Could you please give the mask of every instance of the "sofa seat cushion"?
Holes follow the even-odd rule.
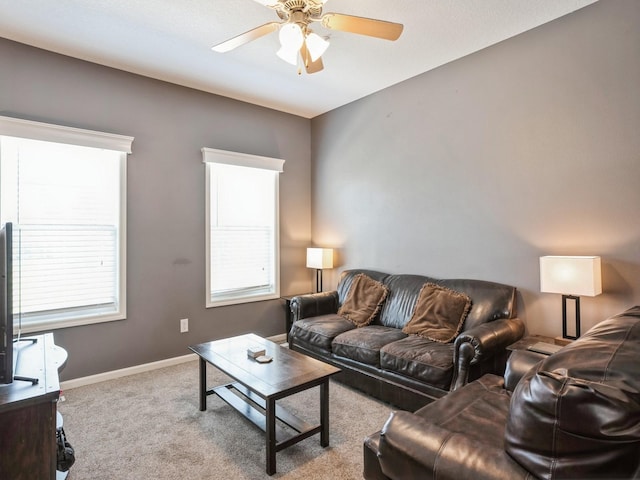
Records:
[[[450,393],[445,397],[446,401],[440,399],[423,407],[414,413],[429,422],[444,428],[451,432],[463,434],[472,437],[485,444],[502,449],[504,444],[504,430],[507,416],[509,412],[509,403],[511,399],[511,393],[504,388],[504,379],[496,375],[486,374],[461,388]]]
[[[290,336],[294,337],[296,343],[315,351],[319,351],[330,352],[333,339],[337,336],[343,333],[356,328],[354,324],[348,320],[336,314],[328,314],[299,320],[293,323]]]
[[[438,400],[418,410],[415,414],[451,432],[460,433],[473,437],[484,444],[503,449],[504,434],[506,419],[508,414],[511,394],[504,387],[504,378],[491,374],[487,374],[480,378],[470,383],[463,388],[450,393],[445,397],[446,401]]]
[[[380,368],[396,372],[412,378],[418,379],[438,388],[448,390],[453,376],[453,361],[454,343],[445,344],[432,341],[416,335],[410,335],[403,339],[387,344],[380,349]]]
[[[503,449],[504,426],[510,402],[509,392],[504,390],[502,377],[488,374],[413,413],[402,411],[393,412],[381,431],[378,442],[368,442],[366,447],[373,449],[380,464],[380,469],[387,478],[400,479],[455,479],[530,480],[534,477],[513,460]]]
[[[505,433],[505,449],[514,459],[539,478],[630,478],[636,471],[640,449],[640,377],[638,373],[638,352],[640,348],[640,306],[625,313],[601,322],[580,338],[539,363],[522,378],[513,392]]]
[[[369,325],[345,332],[335,337],[332,343],[332,350],[335,355],[378,367],[380,366],[380,351],[383,346],[396,341],[407,336],[400,330],[395,328],[376,325]]]

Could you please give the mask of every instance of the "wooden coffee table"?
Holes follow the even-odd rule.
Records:
[[[199,389],[200,411],[206,411],[206,399],[208,395],[216,394],[266,433],[266,473],[272,476],[276,471],[276,452],[288,447],[312,435],[320,433],[320,444],[324,447],[329,446],[329,377],[339,372],[338,368],[288,349],[254,334],[239,336],[200,344],[188,347],[199,356]],[[311,425],[275,404],[277,400],[310,388],[320,385],[320,425]],[[208,389],[206,383],[206,370],[207,362],[237,381]],[[263,347],[268,355],[274,359],[268,363],[260,363],[247,355],[248,347]],[[278,422],[290,427],[295,433],[291,433],[280,426]]]

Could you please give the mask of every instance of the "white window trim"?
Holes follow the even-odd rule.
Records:
[[[112,150],[123,152],[128,154],[132,153],[131,147],[134,137],[120,135],[76,128],[56,125],[38,122],[3,116],[0,116],[0,135],[10,136],[45,141]]]
[[[127,154],[132,153],[132,144],[134,137],[44,123],[4,116],[0,116],[0,135],[8,136],[97,148],[121,152],[123,156],[120,166],[120,218],[119,257],[119,274],[120,278],[118,312],[66,318],[61,314],[22,326],[20,330],[24,333],[40,332],[44,329],[50,330],[120,320],[125,319],[127,314],[126,281],[127,254],[126,250],[127,226],[126,208],[127,176]],[[18,327],[18,319],[14,318],[14,327]]]
[[[274,244],[275,292],[270,294],[247,296],[230,297],[226,299],[211,301],[211,265],[210,250],[211,246],[210,229],[210,203],[211,199],[210,170],[210,164],[214,163],[263,169],[282,173],[285,160],[208,148],[201,148],[203,156],[203,162],[206,166],[205,232],[205,257],[206,271],[205,306],[208,308],[276,299],[280,297],[280,248],[279,219],[279,181],[276,185],[275,196],[275,220],[277,227],[275,233]]]

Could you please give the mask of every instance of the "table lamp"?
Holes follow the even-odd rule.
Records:
[[[316,292],[322,292],[322,270],[328,268],[333,268],[333,249],[327,248],[307,248],[307,257],[306,264],[307,268],[316,268]]]
[[[575,340],[580,336],[580,296],[596,296],[602,293],[601,270],[601,260],[599,256],[542,256],[540,260],[540,288],[541,292],[562,294],[562,306],[563,338]],[[567,332],[567,299],[575,300],[575,336],[570,336]]]

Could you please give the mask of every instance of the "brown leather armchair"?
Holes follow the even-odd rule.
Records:
[[[481,479],[640,478],[640,305],[598,324],[579,339],[549,357],[524,351],[514,352],[509,359],[505,376],[486,375],[413,413],[402,411],[393,412],[381,431],[365,439],[364,452],[364,477],[369,480],[402,479]]]

